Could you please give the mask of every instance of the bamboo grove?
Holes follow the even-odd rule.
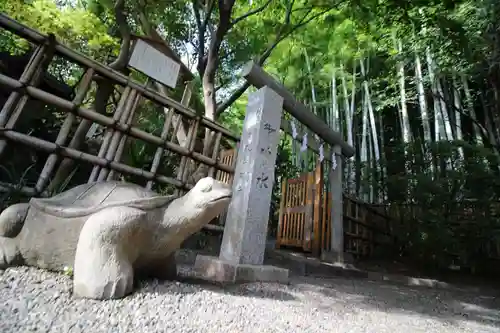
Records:
[[[348,19],[323,34],[321,28],[289,42],[286,60],[268,65],[287,85],[294,86],[315,112],[333,128],[342,132],[345,140],[357,148],[356,159],[346,162],[345,191],[368,202],[387,205],[397,218],[392,231],[400,237],[398,255],[420,259],[433,267],[461,266],[473,270],[487,268],[500,255],[498,210],[499,180],[499,124],[496,43],[498,22],[490,16],[499,6],[483,2],[461,2],[449,10],[440,5],[416,8],[408,12],[410,19],[396,22],[385,17],[366,22],[366,16]],[[291,147],[292,155],[298,150]]]

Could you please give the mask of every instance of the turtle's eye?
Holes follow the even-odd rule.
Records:
[[[212,189],[212,184],[207,184],[202,188],[202,192],[210,192]]]
[[[208,177],[207,177],[200,180],[197,185],[200,187],[201,192],[209,192],[212,190],[214,181],[212,178]]]

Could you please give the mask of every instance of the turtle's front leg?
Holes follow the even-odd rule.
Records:
[[[19,252],[18,239],[16,238],[9,238],[0,236],[0,269],[4,269],[13,266],[23,265],[23,260],[20,251]]]
[[[131,234],[143,220],[146,214],[143,210],[126,207],[114,207],[100,211],[89,218],[85,223],[79,238],[75,256],[73,291],[74,296],[96,299],[106,299],[121,298],[131,293],[133,288],[133,280],[134,274],[132,264],[134,259],[131,253],[137,244],[129,243],[132,238]]]

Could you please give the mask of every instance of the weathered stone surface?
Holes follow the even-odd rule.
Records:
[[[220,255],[221,259],[234,264],[262,265],[264,258],[272,190],[274,183],[274,175],[282,112],[283,98],[268,87],[263,87],[249,96],[237,160],[233,184],[234,194],[228,210]]]
[[[274,183],[274,174],[282,112],[283,98],[266,86],[255,92],[250,94],[243,127],[237,159],[233,183],[233,197],[229,205],[219,258],[201,255],[196,258],[195,267],[198,276],[205,279],[222,282],[257,281],[280,282],[288,283],[288,270],[272,266],[263,266],[266,244],[267,232],[272,190]]]
[[[180,198],[173,196],[161,196],[138,185],[113,181],[81,185],[48,199],[32,199],[28,204],[12,206],[0,215],[0,268],[22,264],[61,272],[65,267],[74,267],[74,296],[99,299],[120,298],[132,292],[134,274],[174,279],[176,273],[174,253],[185,239],[200,229],[228,207],[232,190],[226,185],[208,177],[200,180],[192,190]]]
[[[200,277],[211,281],[222,282],[269,282],[288,283],[289,279],[289,270],[287,269],[274,266],[266,265],[234,264],[212,256],[199,255],[196,257],[195,268],[196,274]]]

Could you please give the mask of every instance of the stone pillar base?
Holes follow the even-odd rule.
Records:
[[[224,261],[217,257],[202,255],[197,255],[194,267],[196,275],[207,280],[219,282],[275,282],[287,284],[289,280],[289,273],[288,269],[280,268],[275,266],[263,265],[234,264]]]
[[[321,253],[320,260],[326,262],[333,264],[337,264],[341,266],[347,264],[351,264],[355,261],[354,260],[353,256],[349,253],[343,252],[345,253],[341,253],[334,251],[325,251]]]

